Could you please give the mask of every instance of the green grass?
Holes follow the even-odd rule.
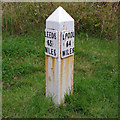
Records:
[[[116,41],[108,41],[104,39],[101,39],[88,36],[85,34],[76,35],[75,42],[75,51],[74,74],[74,91],[72,96],[65,96],[65,103],[57,107],[53,104],[52,99],[45,98],[45,65],[44,42],[44,35],[37,32],[35,32],[30,35],[10,36],[6,34],[3,34],[3,42],[2,51],[3,57],[2,68],[2,72],[3,92],[2,90],[3,117],[6,118],[10,117],[17,118],[51,118],[93,118],[91,117],[100,118],[114,118],[118,117],[118,64],[117,66],[118,58],[118,45]]]

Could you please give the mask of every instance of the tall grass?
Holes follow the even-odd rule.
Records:
[[[22,2],[16,3],[11,3],[7,2],[9,3],[4,3],[2,4],[3,14],[3,23],[2,25],[3,31],[9,31],[10,34],[17,34],[28,33],[37,30],[44,31],[45,25],[45,21],[48,16],[60,5],[61,6],[74,18],[75,22],[75,29],[77,33],[84,32],[90,33],[93,35],[98,35],[101,37],[106,37],[110,39],[117,39],[118,37],[118,3],[109,3],[103,2],[97,3],[85,3],[87,2],[71,3],[55,3],[49,2],[43,3],[45,2],[39,3],[41,2],[37,2],[29,3],[31,2],[23,3]]]

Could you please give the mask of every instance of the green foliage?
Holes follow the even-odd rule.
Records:
[[[45,27],[45,23],[46,19],[59,5],[61,6],[74,18],[75,22],[75,30],[78,34],[82,32],[86,32],[90,34],[99,36],[100,37],[106,37],[109,39],[118,39],[118,3],[102,2],[98,3],[96,2],[90,3],[84,2],[86,3],[81,2],[77,3],[62,3],[50,2],[46,3],[42,2],[41,3],[37,2],[33,3],[27,2],[29,3],[3,3],[2,8],[3,6],[3,31],[7,31],[11,33],[9,34],[16,34],[29,33],[36,30],[43,31],[44,31]]]
[[[43,47],[39,49],[39,44],[44,43],[44,40],[41,36],[41,41],[39,37],[40,36],[33,37],[27,36],[29,35],[23,35],[25,36],[18,37],[18,36],[13,39],[13,37],[9,37],[9,41],[8,38],[7,38],[3,40],[3,48],[2,52],[3,58],[2,73],[3,77],[2,77],[4,81],[5,87],[13,85],[13,84],[18,81],[15,79],[23,74],[25,75],[26,74],[35,73],[33,72],[40,71],[45,71],[44,66],[43,68],[42,66],[44,65],[40,63],[40,60],[42,60],[38,57],[42,56],[43,58],[45,57],[44,52],[41,52],[41,50],[44,51],[44,47]],[[32,58],[36,59],[37,57],[38,59],[34,61],[34,63],[32,63],[33,61],[30,59]],[[39,61],[40,67],[36,65]],[[40,65],[42,68],[44,69],[41,70]],[[35,64],[36,66],[33,66],[33,64]],[[34,55],[35,53],[36,55],[36,56]]]
[[[74,75],[73,94],[69,96],[67,94],[65,97],[65,103],[59,106],[55,106],[53,102],[52,103],[52,98],[48,99],[45,95],[45,88],[46,84],[45,77],[45,65],[44,42],[44,35],[39,32],[33,32],[32,34],[28,34],[17,36],[8,36],[7,34],[3,36],[3,80],[2,78],[3,86],[3,92],[2,90],[3,96],[3,118],[7,118],[11,117],[16,118],[94,118],[118,118],[118,64],[117,66],[118,58],[118,47],[116,41],[110,41],[97,38],[89,37],[89,35],[83,33],[79,35],[76,35],[75,42],[75,48]]]

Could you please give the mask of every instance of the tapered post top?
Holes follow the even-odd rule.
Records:
[[[56,22],[60,22],[73,21],[74,23],[74,19],[63,9],[60,5],[47,19],[46,22],[51,21]]]

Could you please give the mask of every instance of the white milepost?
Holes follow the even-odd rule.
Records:
[[[70,95],[70,91],[72,95],[73,87],[73,72],[74,54],[74,20],[62,7],[58,7],[47,19],[46,21],[45,38],[45,46],[46,64],[46,96],[51,96],[53,99],[55,104],[60,104],[64,102],[64,95],[66,94]]]

